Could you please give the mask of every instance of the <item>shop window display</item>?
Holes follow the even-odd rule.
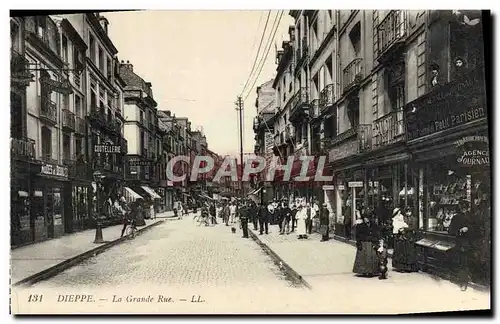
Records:
[[[443,175],[439,176],[434,173],[434,176],[429,179],[435,181],[429,185],[428,200],[428,211],[427,230],[433,232],[448,233],[450,224],[453,218],[459,211],[459,201],[463,199],[470,201],[471,197],[471,175],[464,175],[460,174],[455,171],[450,169]]]

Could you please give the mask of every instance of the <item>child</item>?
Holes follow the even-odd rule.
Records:
[[[377,248],[377,254],[379,270],[380,273],[379,278],[381,280],[387,279],[387,270],[388,272],[387,265],[388,261],[387,254],[387,247],[383,239],[380,239]]]

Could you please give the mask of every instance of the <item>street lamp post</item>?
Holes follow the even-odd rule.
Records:
[[[94,181],[96,182],[96,215],[97,213],[96,220],[96,229],[94,243],[99,244],[104,243],[100,218],[101,209],[100,211],[99,192],[99,184],[100,184],[103,177],[104,177],[100,171],[95,171],[93,174]]]

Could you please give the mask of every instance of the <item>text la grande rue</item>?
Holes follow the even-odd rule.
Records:
[[[145,296],[131,296],[133,295],[123,296],[113,295],[112,300],[113,303],[155,303],[153,302],[160,303],[171,303],[175,302],[174,298],[169,296],[159,295],[155,297],[151,295]],[[185,299],[179,299],[179,301],[189,302],[196,303],[204,302],[200,295],[192,295],[191,300]]]

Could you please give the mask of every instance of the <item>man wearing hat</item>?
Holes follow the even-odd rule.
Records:
[[[323,203],[321,208],[319,212],[320,224],[320,232],[322,236],[321,242],[328,241],[329,239],[329,211],[326,203]]]

